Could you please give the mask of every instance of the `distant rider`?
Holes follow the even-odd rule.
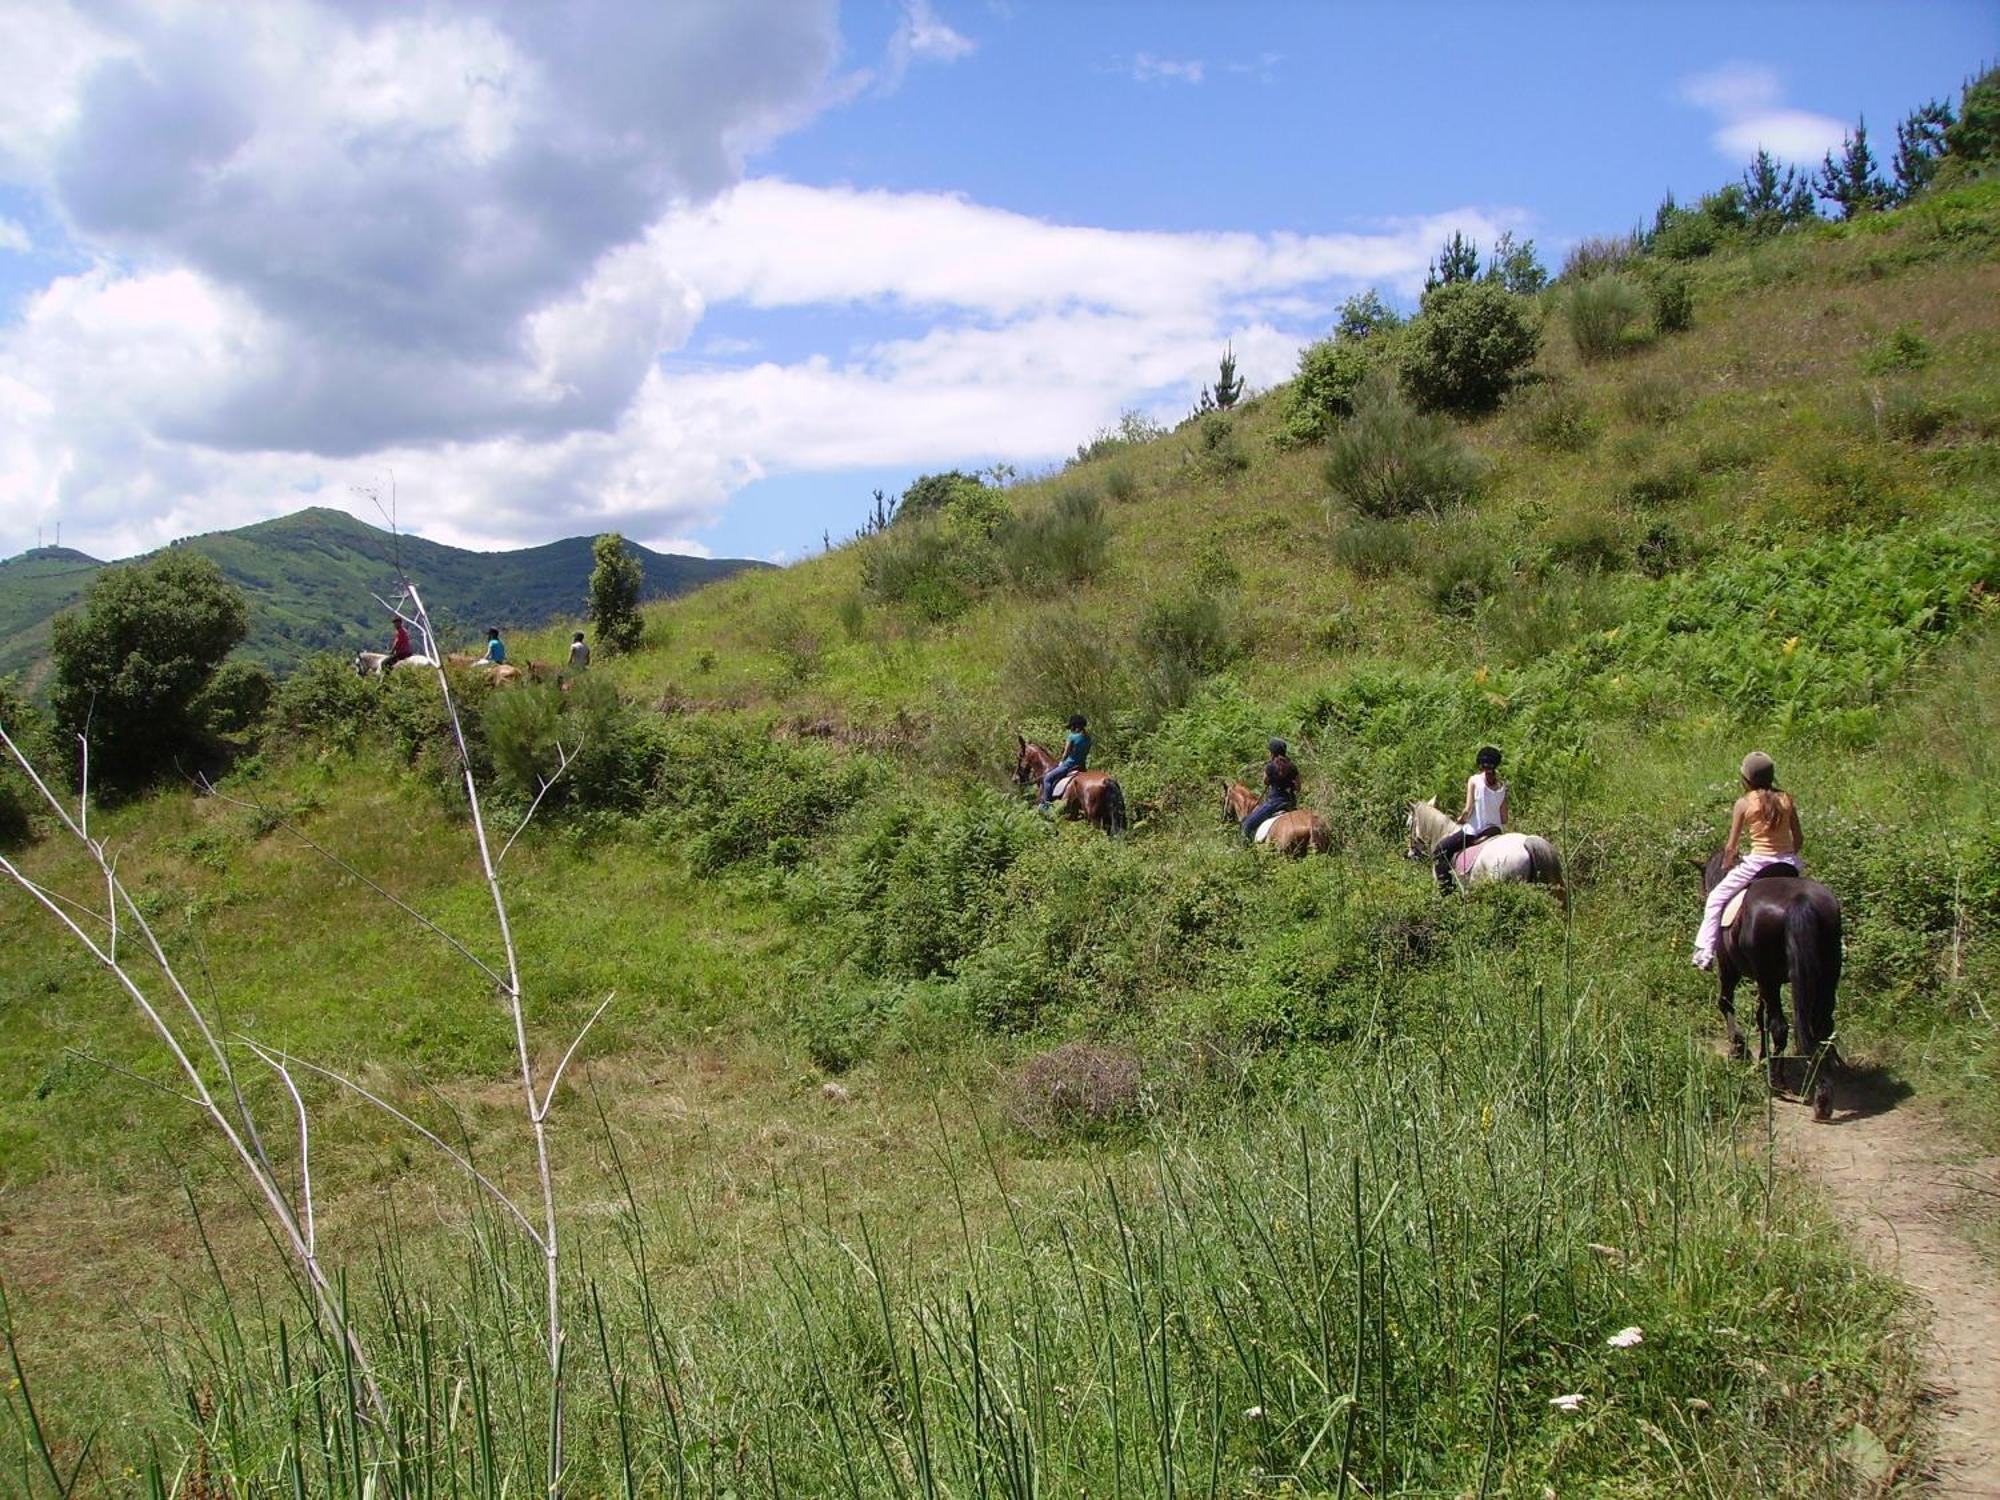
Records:
[[[1440,890],[1449,893],[1453,886],[1453,859],[1464,850],[1502,831],[1508,819],[1508,787],[1497,775],[1503,757],[1499,748],[1489,745],[1481,748],[1476,754],[1476,770],[1467,783],[1464,807],[1460,814],[1458,829],[1441,840],[1433,851],[1434,871]]]
[[[489,628],[485,653],[476,665],[482,668],[489,668],[506,664],[506,651],[498,627]]]
[[[397,664],[414,654],[405,619],[398,614],[395,618],[395,629],[393,643],[381,666],[381,672],[386,674]]]
[[[568,659],[569,668],[578,671],[587,669],[590,665],[591,653],[583,632],[579,631],[574,634],[569,650]]]
[[[1052,800],[1056,784],[1066,776],[1085,769],[1092,741],[1087,731],[1087,720],[1083,714],[1074,714],[1069,718],[1063,758],[1041,777],[1037,810],[1048,806]]]
[[[1246,842],[1254,842],[1260,826],[1270,818],[1296,808],[1300,773],[1289,757],[1286,743],[1283,739],[1274,737],[1267,742],[1269,758],[1264,768],[1264,796],[1256,807],[1242,820],[1241,829]]]
[[[1754,750],[1741,761],[1740,777],[1745,790],[1733,806],[1731,823],[1723,850],[1725,872],[1707,896],[1691,962],[1705,971],[1713,966],[1724,911],[1731,900],[1772,864],[1788,864],[1803,874],[1801,829],[1794,798],[1775,786],[1775,765],[1770,755]],[[1750,852],[1738,860],[1740,841],[1746,830],[1750,837]]]

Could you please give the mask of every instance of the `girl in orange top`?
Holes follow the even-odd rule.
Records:
[[[1712,967],[1723,914],[1729,902],[1766,868],[1774,864],[1789,864],[1803,873],[1801,858],[1802,833],[1793,797],[1775,787],[1775,767],[1770,755],[1754,751],[1744,758],[1740,770],[1745,791],[1735,804],[1723,853],[1727,871],[1708,894],[1691,962],[1703,971]],[[1737,858],[1744,833],[1749,834],[1749,853]]]

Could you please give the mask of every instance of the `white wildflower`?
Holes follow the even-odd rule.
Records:
[[[1264,1415],[1264,1410],[1260,1404],[1244,1410],[1243,1416],[1245,1420],[1254,1421],[1261,1420]]]
[[[1549,1404],[1565,1412],[1576,1412],[1586,1400],[1586,1395],[1579,1393],[1569,1393],[1556,1396],[1549,1399]]]
[[[1628,1326],[1609,1336],[1606,1341],[1608,1346],[1614,1348],[1630,1348],[1643,1342],[1643,1330],[1637,1326]]]

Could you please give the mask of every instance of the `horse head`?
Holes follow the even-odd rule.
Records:
[[[1427,857],[1426,851],[1430,841],[1423,835],[1419,808],[1428,808],[1433,813],[1437,812],[1436,801],[1433,797],[1410,803],[1405,822],[1407,843],[1404,857],[1413,861],[1421,861]]]
[[[1014,777],[1017,786],[1025,787],[1031,784],[1034,779],[1034,767],[1030,752],[1032,748],[1017,729],[1016,736],[1018,749]]]

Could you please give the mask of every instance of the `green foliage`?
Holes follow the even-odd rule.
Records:
[[[1391,326],[1366,336],[1341,334],[1313,344],[1301,351],[1297,372],[1289,389],[1280,442],[1287,447],[1303,446],[1323,439],[1340,420],[1352,412],[1357,391],[1371,372],[1389,367],[1394,361],[1398,341]]]
[[[1199,472],[1218,478],[1231,478],[1249,469],[1252,461],[1237,439],[1234,423],[1220,411],[1197,417],[1195,428],[1195,441],[1186,454],[1186,461]]]
[[[1335,503],[1366,517],[1385,518],[1444,511],[1467,500],[1477,489],[1481,471],[1477,461],[1446,418],[1416,411],[1384,376],[1377,376],[1357,394],[1355,414],[1330,440],[1324,474]]]
[[[562,694],[549,684],[525,683],[493,701],[484,717],[485,738],[500,785],[522,801],[530,801],[541,791],[544,780],[556,774],[560,760]]]
[[[1565,258],[1560,280],[1565,283],[1583,281],[1606,273],[1623,270],[1644,255],[1645,246],[1637,232],[1623,235],[1586,237],[1570,249]]]
[[[926,505],[913,515],[906,504],[889,530],[861,543],[860,569],[863,589],[885,604],[904,606],[929,623],[943,623],[958,617],[975,602],[982,591],[1001,577],[1001,563],[993,538],[1007,515],[997,494],[974,482],[956,488],[941,509]]]
[[[1220,361],[1217,379],[1213,387],[1204,387],[1196,407],[1197,412],[1226,411],[1235,405],[1243,393],[1243,382],[1238,375],[1232,347],[1226,346]]]
[[[598,536],[592,544],[593,566],[588,585],[588,618],[595,623],[599,646],[608,653],[628,652],[636,648],[643,632],[643,618],[639,609],[643,577],[639,562],[628,550],[622,536],[615,532]]]
[[[1503,231],[1495,242],[1485,274],[1487,279],[1518,295],[1531,296],[1539,293],[1548,284],[1548,272],[1537,257],[1533,240],[1516,241],[1511,231]]]
[[[1106,495],[1116,504],[1126,504],[1136,497],[1137,481],[1129,469],[1116,466],[1104,474],[1104,487]]]
[[[1700,482],[1700,470],[1693,461],[1678,452],[1655,458],[1632,473],[1623,486],[1622,497],[1627,503],[1642,510],[1662,507],[1687,499],[1696,492]]]
[[[1507,398],[1506,409],[1521,440],[1531,448],[1547,453],[1587,451],[1597,440],[1600,428],[1583,396],[1570,385],[1546,382],[1520,387]]]
[[[258,663],[237,659],[224,662],[190,705],[191,720],[208,733],[228,735],[242,734],[259,726],[275,697],[276,683],[270,671]]]
[[[1815,188],[1821,198],[1834,206],[1840,219],[1850,220],[1888,206],[1891,200],[1889,189],[1881,178],[1875,156],[1869,142],[1864,119],[1844,139],[1839,159],[1829,150],[1815,179]]]
[[[1665,221],[1653,234],[1650,247],[1653,253],[1672,261],[1688,261],[1712,254],[1722,242],[1722,232],[1713,219],[1705,213],[1683,209],[1677,209],[1666,216]]]
[[[1439,287],[1472,282],[1480,275],[1480,258],[1475,244],[1464,237],[1460,232],[1455,231],[1431,264],[1427,273],[1426,293]]]
[[[1878,375],[1923,369],[1931,363],[1933,356],[1932,345],[1914,325],[1904,323],[1898,325],[1886,338],[1878,341],[1863,355],[1862,366],[1867,373]]]
[[[1944,137],[1947,154],[1961,169],[1982,167],[2000,159],[2000,67],[1988,67],[1978,78],[1966,83],[1955,120],[1945,128]]]
[[[310,657],[279,686],[273,700],[273,721],[279,732],[350,749],[374,720],[383,681],[358,678],[350,661],[327,652]]]
[[[1343,303],[1338,314],[1333,334],[1335,340],[1364,340],[1381,334],[1392,333],[1403,325],[1405,320],[1390,307],[1375,289],[1350,295]]]
[[[1071,463],[1082,464],[1113,455],[1136,446],[1144,445],[1166,435],[1166,430],[1140,410],[1131,409],[1123,412],[1117,424],[1100,430],[1086,443],[1079,447]]]
[[[904,524],[942,515],[970,492],[986,489],[983,482],[976,476],[955,470],[918,476],[904,491],[895,509],[893,523]]]
[[[649,818],[662,833],[672,835],[697,870],[710,874],[738,864],[761,864],[781,868],[796,865],[807,855],[812,839],[833,827],[864,795],[873,777],[870,765],[824,744],[776,737],[763,724],[707,717],[669,721],[645,749],[655,766]]]
[[[1629,421],[1646,426],[1660,426],[1673,421],[1685,412],[1687,404],[1686,396],[1681,386],[1665,376],[1654,374],[1644,374],[1628,379],[1617,388],[1617,402],[1619,410]]]
[[[1008,519],[998,532],[1000,567],[1015,586],[1042,593],[1072,587],[1096,578],[1106,565],[1111,534],[1096,490],[1086,485],[1072,485],[1060,490],[1045,504]]]
[[[1742,202],[1749,229],[1753,235],[1765,236],[1817,220],[1810,175],[1793,166],[1786,166],[1781,173],[1777,163],[1767,150],[1760,148],[1742,177]]]
[[[1405,391],[1423,409],[1480,412],[1494,406],[1538,350],[1540,334],[1527,301],[1490,282],[1459,282],[1441,285],[1424,295],[1421,312],[1408,326],[1403,336],[1402,377]]]
[[[1674,268],[1664,268],[1648,279],[1647,289],[1652,313],[1653,332],[1659,336],[1683,332],[1693,325],[1693,293],[1691,280],[1685,272]]]
[[[1947,151],[1948,132],[1956,119],[1949,103],[1933,100],[1914,110],[1897,125],[1897,147],[1891,162],[1895,181],[1894,195],[1898,201],[1906,201],[1916,196],[1931,184]]]
[[[1144,687],[1151,705],[1158,711],[1169,711],[1185,704],[1204,679],[1226,667],[1234,653],[1235,644],[1224,604],[1208,591],[1193,590],[1153,601],[1142,613],[1134,642]]]
[[[1588,366],[1616,356],[1628,348],[1628,335],[1645,307],[1645,293],[1636,281],[1616,273],[1607,273],[1573,283],[1564,299],[1564,309],[1573,345],[1580,359]]]
[[[1473,615],[1482,603],[1500,591],[1507,573],[1505,562],[1497,548],[1486,542],[1474,541],[1466,545],[1446,549],[1435,557],[1428,571],[1428,593],[1434,608],[1446,616],[1467,617]]]
[[[1060,719],[1075,711],[1086,714],[1096,733],[1129,703],[1130,685],[1119,650],[1108,640],[1102,622],[1079,611],[1073,604],[1061,603],[1025,614],[1013,628],[1004,653],[1004,680],[1008,707],[1017,715],[1045,715]]]
[[[57,618],[52,633],[53,674],[50,699],[57,734],[71,740],[88,732],[93,781],[131,788],[158,774],[191,745],[199,730],[192,705],[225,657],[248,631],[245,599],[209,558],[177,547],[140,564],[105,569],[93,579],[78,608]]]
[[[0,676],[0,725],[41,777],[52,785],[59,772],[44,717],[20,693],[15,678]],[[31,815],[41,800],[11,755],[0,747],[0,851],[26,841],[31,831]]]
[[[1360,517],[1339,525],[1332,534],[1331,548],[1335,559],[1359,577],[1366,579],[1382,578],[1408,569],[1415,558],[1415,542],[1406,521]]]

